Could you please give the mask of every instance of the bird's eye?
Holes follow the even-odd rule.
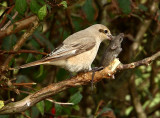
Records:
[[[104,30],[104,33],[108,33],[108,30]]]

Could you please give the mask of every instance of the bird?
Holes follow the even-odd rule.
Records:
[[[87,28],[72,34],[63,41],[61,45],[60,45],[56,48],[50,53],[46,56],[39,60],[22,65],[17,68],[17,69],[26,68],[39,65],[51,65],[58,66],[67,70],[70,72],[77,72],[88,71],[92,70],[91,65],[94,60],[96,56],[101,42],[105,40],[112,40],[112,35],[109,29],[105,26],[101,24],[95,24],[91,26],[90,26]]]

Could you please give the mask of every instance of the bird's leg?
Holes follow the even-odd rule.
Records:
[[[67,71],[67,74],[69,78],[71,78],[75,76],[75,73],[73,72]]]
[[[68,70],[68,74],[70,78],[72,78],[76,75],[78,74],[75,72],[69,72]]]
[[[99,71],[105,68],[101,66],[102,67],[93,67],[91,71]]]
[[[92,75],[91,86],[92,92],[93,90],[93,81],[94,79],[95,71],[92,71]]]
[[[95,67],[90,70],[91,73],[92,71],[92,76],[91,85],[93,91],[93,83],[95,72],[98,71],[102,70],[104,67],[100,66],[102,67]]]
[[[74,77],[73,73],[69,72],[69,76],[70,78]]]

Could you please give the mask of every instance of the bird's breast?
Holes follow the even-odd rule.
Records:
[[[65,68],[70,71],[73,72],[77,72],[82,71],[89,70],[91,69],[91,65],[95,58],[97,54],[98,49],[100,44],[98,41],[95,46],[90,50],[77,55],[72,57],[68,58],[66,62],[67,62],[66,65],[66,67]]]

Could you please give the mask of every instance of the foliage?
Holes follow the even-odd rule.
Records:
[[[25,12],[27,8],[27,4],[26,0],[16,0],[15,4],[15,8],[20,14],[24,15]]]

